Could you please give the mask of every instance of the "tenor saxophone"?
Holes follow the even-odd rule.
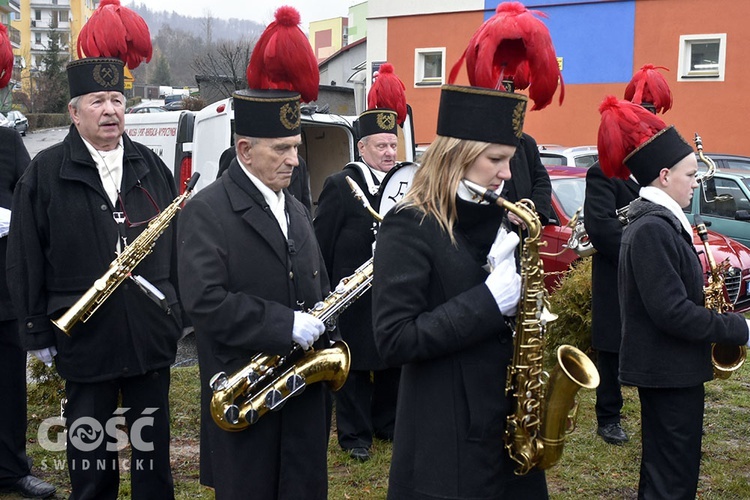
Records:
[[[514,411],[507,416],[504,441],[511,458],[519,464],[514,473],[521,475],[528,473],[532,468],[546,469],[556,464],[562,455],[566,433],[574,430],[577,410],[576,395],[580,388],[596,388],[599,383],[599,374],[593,362],[581,350],[569,345],[560,345],[556,351],[557,363],[550,375],[543,367],[546,325],[558,317],[549,311],[549,299],[543,281],[544,275],[543,266],[539,253],[541,242],[541,224],[531,201],[525,199],[513,204],[495,193],[469,181],[462,180],[468,187],[487,201],[497,204],[518,216],[526,226],[529,235],[524,239],[521,254],[521,295],[516,318],[513,359],[508,368],[505,391],[514,401]]]
[[[257,422],[259,418],[269,411],[277,411],[291,398],[300,394],[307,385],[326,380],[333,391],[340,389],[346,381],[350,365],[350,353],[347,344],[342,341],[336,341],[326,349],[303,351],[297,344],[287,356],[260,353],[255,355],[247,365],[229,377],[225,372],[216,373],[208,383],[213,392],[210,407],[212,418],[219,427],[228,431],[240,431]],[[321,302],[307,312],[331,326],[339,314],[371,287],[373,274],[373,259],[369,258],[351,275],[342,279],[333,291]]]
[[[733,310],[733,306],[727,296],[722,266],[717,264],[711,252],[708,240],[707,228],[701,217],[696,214],[695,221],[697,232],[704,246],[704,252],[709,265],[708,283],[704,288],[704,304],[706,308],[721,313]],[[747,356],[747,347],[743,345],[737,345],[713,343],[711,350],[711,359],[715,379],[727,379],[744,364]]]
[[[84,323],[91,317],[124,280],[128,278],[133,270],[145,257],[151,253],[156,241],[167,228],[183,204],[191,194],[200,174],[196,172],[190,179],[184,192],[180,195],[155,218],[148,225],[131,244],[127,245],[119,255],[110,264],[106,272],[61,316],[51,322],[65,334],[70,335],[71,328],[80,321]]]

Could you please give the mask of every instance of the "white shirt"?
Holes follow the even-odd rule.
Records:
[[[288,238],[288,222],[285,210],[285,196],[283,190],[275,192],[267,186],[259,179],[255,176],[242,164],[238,157],[238,163],[243,167],[242,170],[259,190],[263,196],[271,211],[278,223],[285,238]]]
[[[95,162],[103,187],[113,206],[116,206],[118,193],[120,189],[123,175],[123,158],[124,150],[122,137],[120,137],[119,144],[114,150],[108,151],[99,151],[85,139],[81,137],[92,158]]]

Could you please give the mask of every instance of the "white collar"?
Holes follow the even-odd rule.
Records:
[[[675,200],[664,191],[654,186],[644,186],[639,191],[639,196],[647,200],[666,208],[676,216],[687,233],[692,236],[693,230],[685,214],[682,209]]]
[[[269,206],[281,229],[286,238],[288,226],[285,210],[285,197],[283,189],[276,192],[264,184],[260,179],[255,176],[240,162],[242,170],[258,189],[261,193],[264,199]]]

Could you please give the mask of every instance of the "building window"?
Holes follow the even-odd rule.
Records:
[[[726,53],[726,33],[722,34],[692,35],[684,35],[680,37],[679,58],[679,68],[678,81],[724,81]]]
[[[443,84],[445,79],[445,48],[419,48],[415,50],[415,86],[439,86]]]
[[[42,18],[42,11],[40,10],[35,10],[35,15],[34,19],[38,21],[40,21]]]
[[[42,41],[42,34],[40,33],[35,33],[35,44],[40,45],[41,45]]]

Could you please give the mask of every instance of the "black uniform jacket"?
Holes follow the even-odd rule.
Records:
[[[331,283],[335,286],[341,279],[350,275],[373,255],[372,245],[374,240],[373,226],[376,224],[373,218],[360,201],[355,198],[350,187],[346,181],[347,176],[351,177],[362,189],[372,206],[376,206],[376,195],[370,195],[360,169],[356,167],[348,167],[326,179],[319,200],[314,221],[314,226]],[[385,364],[377,353],[372,332],[372,306],[371,293],[367,292],[340,315],[338,319],[338,331],[349,346],[352,354],[352,370],[376,370],[385,368]]]
[[[0,127],[0,175],[0,207],[11,210],[13,192],[17,182],[30,162],[30,158],[20,134],[12,128]],[[15,315],[6,282],[5,255],[6,255],[8,238],[3,236],[0,240],[0,322],[15,319]]]
[[[114,259],[119,233],[113,214],[114,208],[105,192],[94,161],[75,127],[71,126],[69,133],[62,142],[39,153],[21,178],[15,190],[7,262],[8,282],[13,302],[18,315],[21,334],[27,351],[57,345],[56,367],[61,376],[67,380],[89,382],[140,374],[172,364],[175,358],[177,341],[181,332],[181,312],[176,292],[176,269],[174,247],[174,220],[157,241],[152,252],[133,270],[161,290],[170,306],[169,315],[129,280],[125,280],[85,323],[78,322],[67,336],[52,325],[51,319],[56,319],[79,299],[105,272]],[[133,222],[145,221],[158,213],[146,192],[161,210],[169,205],[177,195],[172,175],[162,161],[148,148],[132,141],[124,134],[123,176],[120,190],[128,217]],[[126,229],[129,244],[133,242],[146,225]]]
[[[531,199],[534,203],[542,225],[548,224],[552,213],[551,200],[551,182],[547,171],[541,160],[536,142],[533,137],[524,133],[513,157],[510,162],[511,178],[506,184],[505,190],[509,201],[516,202],[524,198]]]
[[[504,395],[506,368],[514,352],[511,334],[491,293],[484,283],[488,273],[482,268],[503,214],[494,206],[471,205],[475,228],[469,229],[465,224],[469,218],[461,206],[456,236],[458,244],[454,245],[432,216],[425,217],[414,208],[394,209],[387,214],[381,226],[376,249],[373,294],[373,314],[376,344],[385,361],[392,365],[403,365],[399,391],[393,453],[389,483],[389,498],[502,498],[505,452],[502,438],[509,407]],[[479,246],[465,235],[472,233],[483,241]]]
[[[713,379],[710,350],[712,342],[740,345],[748,341],[748,328],[743,315],[735,313],[720,314],[704,307],[703,281],[703,269],[692,242],[692,235],[687,234],[675,216],[664,207],[645,200],[639,200],[631,203],[628,215],[630,222],[624,231],[619,266],[620,301],[623,323],[620,357],[620,381],[625,384],[653,388],[677,388],[694,386]]]
[[[619,352],[621,337],[621,325],[617,284],[617,271],[623,227],[616,215],[616,210],[627,205],[638,196],[640,186],[633,180],[613,179],[605,176],[598,163],[588,169],[586,179],[586,192],[584,208],[584,224],[588,235],[596,251],[592,257],[592,345],[594,349],[609,352]]]
[[[310,215],[299,201],[287,193],[285,200],[288,219],[288,242],[260,192],[235,159],[223,175],[188,201],[182,212],[178,231],[180,284],[184,307],[195,327],[201,375],[201,483],[217,487],[217,497],[242,498],[255,494],[260,498],[271,496],[282,498],[325,498],[327,485],[326,468],[327,428],[325,416],[324,383],[312,384],[300,395],[289,400],[281,411],[269,412],[250,428],[236,433],[222,430],[213,421],[208,410],[211,396],[209,381],[214,374],[222,371],[230,375],[249,363],[252,356],[260,352],[284,355],[291,351],[294,310],[309,309],[329,291],[328,278],[313,230]],[[325,335],[316,344],[316,348],[327,345]]]

